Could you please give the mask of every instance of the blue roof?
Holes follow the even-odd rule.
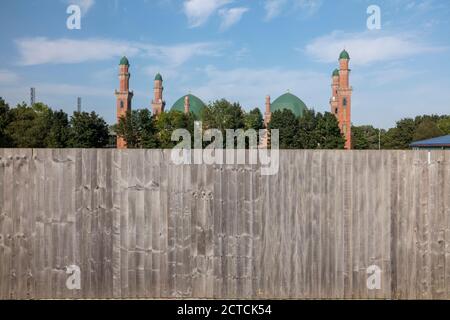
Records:
[[[450,146],[450,135],[445,135],[447,136],[443,136],[425,140],[419,141],[414,142],[410,144],[410,147],[445,147]]]

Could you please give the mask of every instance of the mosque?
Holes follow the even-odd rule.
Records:
[[[349,77],[350,72],[349,65],[350,57],[347,51],[343,50],[339,57],[339,69],[335,69],[332,74],[332,82],[331,86],[332,90],[330,101],[331,112],[337,117],[340,129],[346,140],[345,149],[351,149],[351,109],[352,87],[350,86]],[[307,107],[303,101],[292,93],[288,92],[280,96],[272,102],[270,96],[266,96],[265,102],[264,123],[266,128],[270,122],[271,116],[274,111],[288,109],[297,117],[302,117]],[[127,58],[123,57],[120,61],[119,66],[119,90],[114,91],[117,101],[116,109],[117,121],[131,109],[131,105],[133,94],[129,87],[129,81],[130,77],[129,68],[130,64]],[[200,119],[202,111],[206,106],[204,102],[199,98],[192,94],[188,94],[179,98],[169,109],[187,113],[191,112]],[[166,110],[166,103],[163,97],[164,88],[162,75],[158,73],[155,77],[154,82],[154,87],[153,98],[151,103],[152,113],[157,116]],[[122,137],[117,137],[117,148],[122,149],[126,148],[126,142]]]

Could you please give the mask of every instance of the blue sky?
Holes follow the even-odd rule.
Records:
[[[450,2],[446,0],[338,0],[123,0],[4,0],[1,7],[0,95],[12,105],[29,100],[29,87],[36,87],[37,100],[70,113],[76,108],[76,96],[83,97],[83,110],[95,110],[111,123],[115,120],[115,103],[114,90],[118,87],[117,68],[121,55],[127,55],[131,64],[131,88],[134,92],[133,108],[149,108],[152,97],[153,78],[156,72],[163,74],[166,100],[169,108],[182,95],[191,92],[206,102],[221,98],[238,101],[247,109],[264,106],[265,96],[269,94],[274,99],[289,90],[317,111],[329,111],[331,73],[336,66],[339,53],[345,46],[351,57],[351,83],[354,89],[352,117],[355,125],[370,124],[387,128],[401,118],[427,113],[450,114]],[[80,30],[69,30],[66,26],[68,4],[80,5],[82,13]],[[367,30],[367,6],[375,4],[381,8],[381,30]]]

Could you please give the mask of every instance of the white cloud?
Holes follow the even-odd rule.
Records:
[[[239,61],[240,60],[247,58],[250,56],[251,50],[247,47],[243,47],[235,51],[234,55],[235,59]]]
[[[42,37],[28,38],[16,40],[16,44],[18,48],[20,56],[20,65],[54,64],[75,63],[90,61],[95,61],[108,59],[125,54],[132,56],[138,53],[139,49],[129,43],[120,41],[115,41],[100,39],[76,40],[63,38],[52,40]]]
[[[286,3],[286,0],[266,0],[264,7],[265,7],[266,13],[266,20],[270,20],[274,18],[279,15],[282,11],[283,8]]]
[[[70,84],[54,83],[42,83],[35,86],[37,89],[39,94],[47,95],[62,96],[70,95],[71,96],[79,96],[81,92],[83,96],[91,96],[110,97],[112,93],[110,88],[100,88],[93,86],[74,85]]]
[[[19,76],[16,74],[8,70],[2,69],[0,69],[0,84],[11,84],[16,82],[19,80]]]
[[[266,13],[266,17],[265,17],[267,21],[272,19],[280,15],[283,11],[287,10],[296,11],[296,12],[300,11],[304,15],[309,16],[317,12],[322,5],[322,0],[266,0],[264,6]]]
[[[183,64],[192,58],[196,56],[220,56],[220,49],[222,45],[218,43],[206,42],[200,42],[196,43],[179,44],[171,46],[154,46],[150,45],[144,46],[144,49],[148,55],[164,63],[173,67],[179,66]]]
[[[306,15],[311,15],[315,13],[319,10],[322,5],[322,0],[294,0],[294,7],[306,13]]]
[[[209,18],[213,14],[219,9],[225,5],[230,3],[234,0],[186,0],[183,5],[185,13],[188,19],[191,28],[198,27],[204,24]]]
[[[15,40],[19,51],[20,59],[19,64],[24,65],[53,64],[68,64],[112,59],[125,55],[129,57],[138,56],[147,56],[163,62],[170,65],[179,66],[195,56],[207,56],[218,55],[220,50],[221,45],[217,43],[205,42],[180,44],[176,44],[171,46],[162,46],[145,43],[121,41],[102,39],[96,39],[76,40],[64,38],[53,40],[41,37],[29,38]]]
[[[307,54],[316,60],[322,62],[336,62],[340,52],[345,48],[350,54],[353,65],[365,65],[381,61],[395,60],[410,57],[419,54],[434,52],[438,52],[446,49],[445,47],[433,46],[420,41],[417,37],[408,34],[386,35],[371,32],[355,33],[346,33],[335,31],[330,34],[315,39],[306,46],[305,50]]]
[[[329,84],[330,80],[328,75],[311,71],[295,70],[280,68],[279,67],[254,69],[248,68],[239,68],[228,70],[217,69],[216,67],[208,66],[204,71],[204,82],[196,86],[182,89],[185,91],[192,88],[192,92],[202,98],[205,102],[223,98],[233,101],[238,101],[247,109],[258,107],[263,108],[266,95],[271,95],[273,100],[289,90],[303,100],[309,107],[317,107],[317,110],[328,110],[328,98]],[[317,97],[323,97],[323,100],[317,100]],[[277,82],[272,80],[277,78]]]
[[[243,7],[235,7],[237,8],[225,9],[220,9],[219,14],[222,18],[222,22],[220,28],[221,30],[225,30],[237,23],[242,19],[243,14],[247,12],[250,9]]]
[[[65,1],[68,5],[72,4],[80,6],[81,11],[84,15],[85,14],[94,6],[95,2],[95,0],[65,0]]]

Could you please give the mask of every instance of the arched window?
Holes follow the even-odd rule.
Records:
[[[343,98],[343,106],[346,107],[347,105],[347,98]]]
[[[338,114],[338,108],[335,108],[335,114]]]
[[[120,108],[123,109],[124,107],[124,103],[121,99],[120,104]]]

